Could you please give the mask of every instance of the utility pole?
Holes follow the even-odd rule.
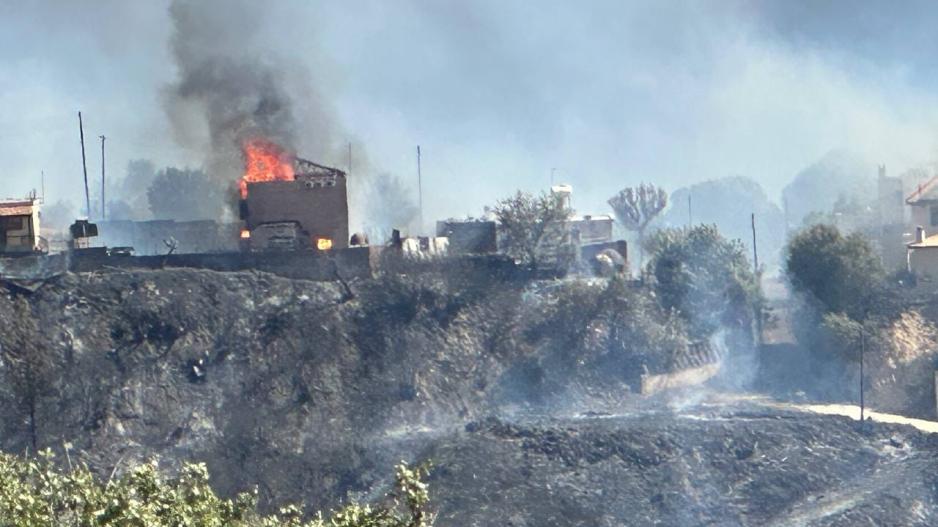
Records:
[[[79,110],[78,115],[79,119],[80,135],[84,181],[84,185],[86,197],[86,213],[89,220],[90,220],[90,197],[89,192],[85,149],[83,135],[83,129],[81,113]]]
[[[751,216],[752,236],[753,242],[754,274],[757,282],[761,287],[761,271],[759,265],[757,247],[757,242],[755,222],[755,214],[753,212]],[[763,342],[763,316],[762,301],[757,302],[755,317],[757,336],[757,345],[761,346]]]
[[[860,389],[860,419],[861,431],[865,423],[864,418],[865,409],[864,390],[864,367],[865,345],[865,331],[861,320],[860,333],[861,342],[860,359],[860,377],[859,381]]]
[[[419,217],[419,222],[418,231],[422,231],[424,219],[423,212],[422,187],[421,157],[421,150],[419,144],[417,147],[417,161],[418,183],[418,195]]]
[[[752,236],[753,242],[754,271],[758,274],[759,270],[759,265],[757,249],[756,227],[755,224],[755,216],[753,212],[751,215]]]
[[[43,203],[45,203],[45,192],[44,175],[44,171],[45,170],[41,171],[41,191],[42,193],[41,198]]]
[[[105,195],[106,191],[105,168],[105,141],[106,137],[100,134],[101,144],[101,214],[102,221],[106,221],[106,200]]]
[[[689,192],[688,195],[687,201],[688,209],[688,227],[691,228],[693,227],[692,206],[692,196]]]
[[[783,207],[785,227],[785,231],[786,235],[790,232],[789,218],[789,210],[787,196],[783,195]]]
[[[551,167],[550,178],[550,187],[552,188],[554,185],[556,168]]]
[[[348,144],[348,175],[351,175],[352,169],[352,144],[350,141]]]

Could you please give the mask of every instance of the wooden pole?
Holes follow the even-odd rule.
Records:
[[[751,220],[753,243],[754,271],[754,277],[761,289],[761,271],[759,265],[757,247],[757,241],[755,223],[755,214],[751,213]],[[757,302],[755,316],[757,336],[756,341],[757,345],[761,347],[763,343],[763,312],[762,301]]]
[[[759,271],[759,265],[757,249],[756,227],[755,224],[755,216],[753,212],[751,215],[752,236],[753,242],[754,269],[757,274]]]
[[[865,345],[865,332],[861,320],[860,338],[861,336],[860,365],[860,377],[859,381],[860,397],[860,416],[861,430],[864,424],[865,403],[864,392],[864,367]]]
[[[101,216],[102,220],[106,220],[106,200],[105,195],[106,191],[105,168],[105,135],[100,136],[101,142],[101,212]]]
[[[693,227],[692,206],[692,196],[689,192],[687,201],[688,203],[688,227],[691,228]]]
[[[418,197],[419,219],[418,234],[422,231],[424,220],[423,210],[422,189],[421,155],[421,150],[419,144],[417,147],[417,161],[418,183]]]
[[[89,192],[85,150],[83,134],[83,127],[81,113],[79,110],[78,115],[79,119],[80,135],[84,181],[84,185],[86,197],[86,213],[89,220],[90,218],[90,196]]]

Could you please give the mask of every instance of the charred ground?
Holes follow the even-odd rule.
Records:
[[[483,276],[473,269],[421,274],[419,281],[396,275],[352,283],[353,298],[340,285],[282,278],[264,273],[170,269],[68,274],[50,280],[35,292],[0,295],[4,376],[1,405],[3,450],[19,452],[69,443],[102,475],[155,455],[171,464],[205,460],[218,490],[226,495],[258,485],[264,503],[303,501],[313,509],[330,508],[351,497],[366,499],[379,494],[395,461],[434,461],[431,481],[442,525],[770,524],[847,525],[927,522],[935,512],[934,441],[915,430],[878,425],[862,435],[850,421],[757,403],[718,401],[695,392],[678,399],[639,400],[622,380],[637,364],[653,364],[675,341],[680,322],[658,311],[647,293],[605,281],[535,282]],[[35,359],[23,378],[23,354],[8,354],[17,348]]]

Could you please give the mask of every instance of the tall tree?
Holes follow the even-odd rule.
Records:
[[[534,269],[542,267],[545,262],[550,261],[558,267],[568,263],[573,254],[569,230],[566,223],[572,213],[560,197],[549,193],[542,193],[536,196],[519,191],[513,196],[499,201],[492,210],[497,219],[502,236],[502,246],[506,253]]]
[[[740,241],[727,239],[712,225],[699,225],[688,229],[665,229],[657,231],[649,238],[650,261],[649,268],[654,277],[654,290],[659,301],[666,310],[673,310],[686,320],[692,339],[705,339],[721,328],[737,330],[743,335],[752,336],[753,324],[760,314],[761,294],[757,278],[751,267],[744,247]]]
[[[844,236],[835,226],[820,224],[805,229],[794,236],[787,246],[786,273],[795,290],[806,295],[809,301],[823,313],[844,313],[856,320],[862,320],[881,303],[887,303],[888,296],[883,289],[882,283],[885,273],[872,247],[859,233]]]
[[[221,216],[226,205],[224,199],[224,191],[201,170],[183,169],[168,167],[157,173],[147,192],[149,207],[154,217],[158,219],[192,220],[205,219],[216,219]]]
[[[651,184],[643,184],[636,187],[628,187],[621,190],[614,196],[609,199],[608,203],[612,208],[619,222],[627,229],[636,232],[638,236],[640,257],[639,266],[643,266],[645,231],[649,223],[666,208],[668,199],[667,193],[662,189]]]

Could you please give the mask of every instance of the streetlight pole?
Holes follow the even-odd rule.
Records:
[[[865,330],[863,327],[861,321],[860,332],[861,345],[860,352],[860,373],[859,377],[860,401],[860,416],[861,430],[865,424],[864,418],[865,411],[864,388],[864,367],[865,345]]]

